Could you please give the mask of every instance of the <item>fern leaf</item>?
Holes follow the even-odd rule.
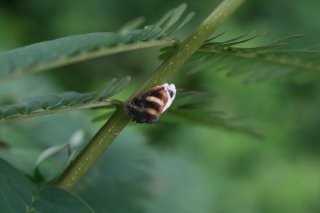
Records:
[[[163,29],[170,34],[174,32],[174,29],[176,29],[178,24],[180,25],[178,21],[180,20],[187,7],[188,6],[184,3],[179,6],[173,9],[166,14],[156,25]],[[181,22],[181,25],[184,25],[184,22],[189,20],[190,15],[192,19],[192,13],[188,15],[187,15],[185,20]]]
[[[227,116],[226,114],[219,111],[213,110],[206,110],[208,111],[197,109],[180,109],[178,110],[171,110],[172,115],[174,115],[176,120],[177,119],[182,122],[186,123],[190,123],[194,124],[194,123],[206,126],[220,128],[231,131],[243,133],[259,138],[263,137],[262,136],[262,134],[257,128],[250,126],[248,126],[241,124],[241,119],[237,119],[232,117]]]
[[[256,137],[261,138],[262,136],[261,132],[257,129],[253,127],[244,125],[241,119],[236,118],[231,116],[226,112],[219,110],[215,110],[213,104],[214,100],[214,96],[209,93],[198,92],[192,91],[186,92],[180,92],[175,101],[173,105],[168,111],[169,116],[164,116],[164,121],[171,121],[175,122],[179,121],[186,124],[198,124],[208,126],[221,128],[232,131],[244,133]]]
[[[176,26],[182,26],[192,18],[190,14],[183,19],[183,14],[186,8],[185,4],[182,5],[170,11],[159,21],[153,25],[147,26],[142,29],[135,29],[143,20],[137,19],[127,24],[118,32],[100,32],[69,36],[49,41],[37,43],[0,53],[0,80],[6,79],[63,66],[69,64],[116,53],[144,48],[174,44],[175,40],[168,37]]]
[[[266,80],[280,77],[293,73],[310,73],[314,75],[320,71],[320,51],[317,49],[289,50],[278,49],[289,43],[289,41],[303,35],[294,35],[279,39],[269,44],[255,47],[237,47],[238,44],[243,44],[257,37],[257,35],[247,34],[226,41],[220,42],[209,41],[205,43],[192,60],[193,65],[196,65],[197,69],[192,72],[196,72],[209,67],[216,71],[222,70],[226,72],[228,76],[233,76],[241,74],[247,74],[245,81],[247,83],[255,81]]]
[[[125,51],[167,44],[172,43],[172,41],[164,39],[156,40],[156,39],[164,38],[161,29],[152,28],[153,34],[146,34],[150,31],[149,27],[143,30],[135,30],[123,36],[117,33],[93,33],[71,36],[49,41],[42,42],[19,48],[5,52],[0,54],[0,80],[4,80],[10,78],[50,69],[81,61],[87,60],[93,58]]]
[[[196,13],[192,12],[186,15],[186,16],[180,24],[175,28],[173,32],[175,32],[182,28],[184,26],[190,21],[191,21],[195,14]]]
[[[258,34],[253,33],[249,33],[235,37],[225,41],[220,42],[216,42],[213,40],[223,35],[225,33],[222,33],[212,38],[206,42],[203,46],[207,47],[212,46],[214,47],[221,46],[225,47],[234,45],[242,43],[244,43],[253,39],[259,36]]]
[[[104,87],[99,91],[86,93],[70,92],[66,92],[54,95],[51,95],[29,98],[21,101],[20,103],[9,105],[0,106],[0,122],[25,118],[68,111],[72,110],[93,108],[100,107],[113,106],[118,105],[116,101],[108,99],[110,97],[116,94],[126,87],[130,80],[130,77],[126,77],[120,80],[113,79],[106,83]]]
[[[136,18],[132,20],[131,20],[121,27],[119,31],[121,35],[122,34],[127,34],[141,26],[144,22],[146,20],[142,17],[137,17],[139,18]]]

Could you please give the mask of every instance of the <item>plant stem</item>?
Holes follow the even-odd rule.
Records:
[[[63,173],[59,178],[57,182],[57,185],[62,188],[70,190],[75,186],[80,179],[98,159],[104,152],[109,146],[112,142],[117,136],[123,128],[127,125],[130,120],[124,112],[122,107],[118,107],[116,111],[112,116],[102,127],[95,135],[85,148],[82,150],[76,158]]]
[[[134,96],[144,90],[163,83],[169,79],[190,57],[212,34],[245,0],[224,0],[203,22],[175,51],[172,55],[161,64],[137,90],[133,95]],[[57,185],[62,188],[70,190],[75,186],[80,179],[108,147],[124,127],[129,123],[130,119],[125,113],[123,109],[120,107],[102,128],[98,132],[67,169],[66,169],[58,180]]]
[[[154,71],[137,91],[133,96],[134,96],[145,90],[154,86],[162,84],[180,69],[180,68],[190,57],[193,53],[197,51],[202,44],[206,41],[221,24],[246,0],[224,0],[201,24],[177,49],[173,54],[169,57]]]

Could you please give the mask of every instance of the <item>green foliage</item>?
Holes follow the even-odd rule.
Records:
[[[192,15],[188,15],[184,20],[180,21],[186,8],[185,4],[182,5],[170,11],[154,25],[147,26],[143,29],[134,29],[134,27],[139,26],[139,22],[129,24],[122,28],[119,33],[111,32],[91,33],[66,37],[50,41],[46,41],[11,50],[0,54],[0,80],[21,75],[29,74],[34,72],[45,71],[51,68],[63,66],[68,64],[82,61],[101,56],[113,54],[126,51],[167,44],[175,41],[166,37],[176,29],[176,25],[179,25],[178,29],[191,20]]]
[[[187,7],[187,5],[185,4],[181,4],[181,5],[167,12],[155,25],[155,26],[159,27],[169,34],[171,34],[174,32],[175,32],[181,28],[187,23],[191,20],[194,15],[194,13],[191,13],[187,14],[185,18],[181,21],[180,20],[182,17]]]
[[[303,35],[294,35],[279,39],[268,44],[254,47],[238,47],[238,45],[246,45],[246,43],[260,36],[252,33],[243,35],[224,41],[214,41],[218,38],[224,34],[221,34],[214,37],[206,42],[194,57],[200,59],[201,66],[193,70],[193,72],[200,71],[206,67],[212,67],[212,71],[221,71],[226,72],[228,76],[233,76],[246,74],[244,82],[249,83],[254,81],[258,81],[272,79],[282,77],[286,75],[303,72],[310,73],[314,76],[320,76],[316,73],[320,71],[320,64],[319,62],[320,52],[318,48],[294,49],[284,49],[292,40]]]
[[[52,186],[46,186],[42,188],[39,188],[33,183],[23,174],[5,161],[0,158],[0,167],[1,171],[0,178],[0,183],[1,187],[0,194],[0,201],[1,211],[10,213],[11,212],[64,212],[68,213],[77,212],[81,212],[86,213],[93,212],[91,208],[83,201],[79,198],[72,194],[59,188]]]
[[[154,173],[156,178],[154,180],[153,185],[155,185],[154,189],[155,199],[152,200],[150,205],[146,212],[154,213],[169,212],[183,213],[188,212],[210,212],[209,204],[212,205],[216,205],[212,197],[213,193],[210,187],[210,181],[202,168],[195,164],[194,159],[190,158],[184,152],[176,152],[174,156],[169,153],[157,153],[155,161],[156,166]]]
[[[97,213],[110,212],[146,212],[150,213],[165,212],[184,212],[191,207],[185,205],[185,202],[193,202],[192,209],[196,212],[205,212],[210,201],[211,190],[207,188],[208,180],[203,171],[196,163],[189,159],[185,153],[177,153],[173,156],[165,153],[158,153],[145,143],[146,138],[140,133],[133,128],[127,128],[124,135],[120,135],[112,146],[108,151],[108,154],[103,156],[95,165],[90,173],[88,173],[75,189],[75,192],[81,196]],[[197,194],[197,200],[194,199],[194,194]],[[200,181],[195,185],[194,180]],[[190,186],[187,190],[185,186]],[[173,203],[178,205],[169,205]]]
[[[213,94],[206,93],[202,92],[188,91],[179,93],[173,105],[169,110],[169,116],[165,117],[164,121],[170,122],[175,121],[175,122],[179,121],[185,124],[198,124],[210,127],[216,127],[221,128],[232,131],[245,133],[255,137],[262,137],[262,133],[256,128],[241,124],[242,119],[238,116],[234,116],[230,115],[226,112],[214,108],[214,104],[215,98]]]
[[[27,118],[39,115],[50,114],[72,110],[79,109],[84,109],[98,107],[115,106],[116,102],[107,99],[116,94],[126,87],[130,80],[130,77],[125,77],[119,81],[115,79],[113,79],[106,83],[104,87],[100,91],[94,92],[85,93],[71,92],[66,92],[59,94],[43,96],[31,98],[27,98],[21,101],[21,103],[9,105],[0,106],[0,121],[13,120],[24,118]]]
[[[174,2],[170,1],[152,2],[153,9],[139,2],[131,3],[118,1],[110,3],[96,0],[84,3],[68,0],[64,2],[4,3],[0,16],[2,48],[30,43],[59,35],[79,34],[38,43],[0,53],[0,158],[0,211],[7,212],[47,212],[197,212],[320,212],[318,197],[320,191],[318,166],[319,158],[319,133],[320,117],[318,111],[320,105],[318,81],[320,68],[318,48],[306,48],[311,44],[302,44],[302,48],[294,47],[300,34],[283,38],[270,43],[260,42],[265,37],[255,33],[241,34],[261,26],[269,28],[273,34],[290,34],[303,31],[309,35],[302,37],[310,43],[317,43],[319,31],[313,27],[318,23],[316,0],[302,7],[298,0],[290,1],[248,2],[242,14],[237,15],[237,22],[225,23],[229,33],[240,35],[224,40],[225,33],[214,36],[205,42],[202,46],[182,68],[187,75],[180,74],[169,81],[186,90],[179,90],[172,106],[161,117],[159,124],[130,127],[120,134],[107,152],[78,184],[72,194],[48,184],[56,178],[93,137],[100,127],[100,123],[91,123],[93,117],[121,105],[131,92],[145,80],[151,67],[155,67],[156,54],[150,50],[137,51],[146,48],[164,46],[159,58],[166,60],[181,46],[177,38],[185,33],[180,30],[184,25],[190,32],[194,27],[189,22],[195,13],[185,14],[186,7],[185,3],[168,11],[161,19],[141,29],[144,18],[133,19],[115,32],[80,33],[95,31],[109,31],[119,20],[149,12],[154,17]],[[69,90],[69,81],[78,81],[86,84],[88,75],[96,76],[97,81],[88,83],[89,87],[99,88],[101,77],[109,79],[116,75],[120,80],[110,79],[100,90],[92,92],[55,92]],[[197,17],[207,13],[208,1],[190,3],[199,11]],[[47,73],[35,76],[31,74],[63,66],[63,72]],[[257,82],[245,86],[235,78],[226,79],[224,73],[228,76],[244,76],[244,83]],[[280,85],[271,81],[261,84],[260,80],[285,79]],[[38,25],[32,20],[43,20],[38,31],[32,32]],[[56,3],[59,14],[57,18],[51,10]],[[113,110],[99,117],[105,122]],[[261,130],[265,136],[263,142],[252,136],[261,137]],[[86,61],[103,56],[110,57],[88,62]],[[86,62],[79,65],[65,66],[76,62]],[[61,81],[60,76],[67,76],[65,82]],[[107,71],[99,76],[95,71]],[[130,78],[125,75],[129,75],[134,79],[129,86]],[[127,71],[118,72],[118,66]],[[228,134],[231,132],[240,132],[246,134]],[[96,12],[94,16],[82,15]],[[25,77],[21,79],[8,80],[16,77]],[[98,108],[90,111],[78,110]],[[152,147],[152,143],[163,146]],[[115,54],[133,51],[129,54]],[[26,172],[29,178],[20,171]]]
[[[96,57],[125,51],[153,46],[161,45],[161,42],[158,43],[151,40],[162,39],[165,33],[159,28],[154,28],[148,27],[142,30],[134,30],[127,34],[115,33],[108,32],[104,33],[92,33],[81,35],[77,35],[39,43],[1,53],[0,58],[0,75],[1,79],[4,79],[21,75],[24,75],[40,71],[45,71],[51,68],[62,66]],[[170,41],[163,41],[163,43],[170,43]]]
[[[88,174],[83,178],[75,189],[75,192],[88,202],[96,212],[143,212],[146,207],[146,203],[150,202],[154,196],[152,190],[149,186],[151,185],[155,178],[152,174],[155,166],[155,160],[153,150],[149,147],[145,145],[143,136],[134,131],[129,130],[125,136],[119,137],[114,145],[110,148],[110,152],[99,160]]]

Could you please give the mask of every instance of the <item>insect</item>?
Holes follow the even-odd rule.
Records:
[[[165,83],[164,85],[156,86],[138,95],[125,103],[125,112],[134,119],[131,119],[137,123],[153,123],[157,121],[162,113],[168,109],[172,103],[176,95],[176,89],[174,84]]]

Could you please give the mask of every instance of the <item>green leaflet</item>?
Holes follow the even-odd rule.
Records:
[[[146,28],[142,30],[136,30],[124,35],[117,33],[110,33],[106,32],[98,33],[91,33],[80,35],[76,35],[49,41],[42,42],[19,48],[8,51],[0,54],[0,80],[15,77],[21,75],[47,70],[51,68],[58,67],[77,62],[82,61],[101,56],[129,50],[150,47],[170,43],[173,41],[165,40],[154,40],[157,39],[163,38],[164,35],[160,28]]]
[[[80,109],[91,108],[105,106],[116,105],[116,102],[106,99],[116,94],[126,87],[130,80],[129,75],[121,80],[113,79],[106,83],[104,87],[100,90],[95,92],[84,93],[72,92],[66,92],[58,94],[28,98],[16,104],[0,106],[0,121],[11,120],[31,117],[37,115],[50,114],[59,112],[63,112],[71,110]]]
[[[254,47],[240,47],[237,45],[247,45],[246,43],[259,36],[259,35],[251,33],[243,35],[224,41],[217,41],[215,40],[225,33],[221,33],[206,42],[193,57],[186,67],[190,70],[189,73],[194,73],[199,71],[206,70],[210,67],[210,70],[226,72],[228,76],[246,75],[244,82],[246,83],[277,78],[290,74],[308,74],[308,73],[314,77],[320,70],[320,53],[319,49],[314,48],[298,50],[291,50],[283,49],[284,46],[294,39],[303,36],[301,35],[295,35],[282,38],[268,44]],[[164,55],[169,53],[163,52]]]
[[[187,7],[187,4],[184,3],[166,13],[163,17],[163,18],[158,21],[158,23],[156,23],[156,26],[160,27],[169,34],[173,33],[174,32],[179,29],[192,19],[194,13],[188,13],[184,19],[185,20],[180,21]]]
[[[192,91],[187,91],[183,92],[179,92],[177,96],[175,101],[172,106],[168,111],[168,116],[164,116],[163,122],[169,122],[173,119],[172,121],[177,122],[188,124],[188,123],[193,124],[197,123],[201,125],[222,128],[231,131],[243,133],[256,137],[261,138],[263,134],[257,128],[243,124],[243,119],[228,115],[231,113],[220,110],[215,109],[213,102],[214,102],[214,95],[208,93]]]
[[[144,27],[143,29],[134,29],[142,23],[143,19],[137,19],[127,24],[118,32],[99,32],[70,36],[48,41],[41,42],[0,53],[0,81],[10,78],[47,70],[53,68],[58,67],[77,62],[88,60],[93,58],[121,52],[150,47],[173,44],[176,40],[168,38],[169,34],[175,31],[175,25],[178,29],[191,20],[193,13],[188,13],[184,19],[183,16],[187,5],[183,4],[178,7],[170,11],[161,18],[156,24]]]
[[[1,212],[15,213],[18,212],[25,212],[29,213],[34,212],[58,212],[73,213],[77,212],[82,213],[92,213],[93,211],[86,203],[79,198],[72,194],[59,188],[52,186],[46,186],[41,188],[37,188],[36,184],[32,183],[25,175],[13,167],[7,162],[0,158],[0,168],[1,172],[0,177],[0,200]]]
[[[195,123],[206,126],[213,127],[221,128],[227,130],[246,134],[253,137],[262,138],[263,136],[262,132],[256,128],[252,126],[248,126],[241,123],[241,119],[231,117],[224,113],[216,110],[211,110],[191,109],[178,109],[169,111],[173,115],[177,119],[186,124],[190,123],[191,124],[195,124]]]

